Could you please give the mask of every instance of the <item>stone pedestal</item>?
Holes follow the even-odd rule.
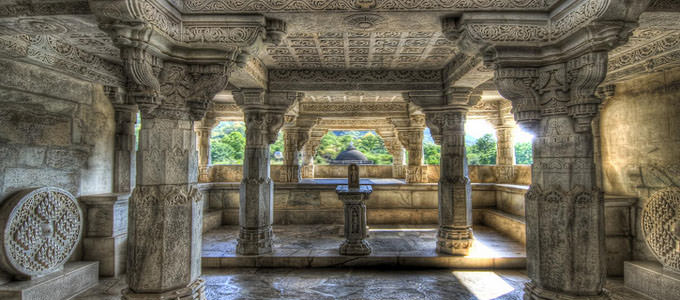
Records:
[[[128,202],[129,194],[125,193],[112,194],[92,195],[80,197],[79,200],[84,207],[84,214],[86,219],[83,243],[83,260],[88,261],[99,261],[99,274],[104,277],[116,277],[125,273],[127,256],[128,208]]]
[[[680,274],[669,270],[665,270],[662,265],[656,262],[640,261],[628,261],[624,263],[624,280],[625,286],[655,299],[680,299]]]
[[[366,240],[368,234],[368,230],[366,218],[366,207],[365,202],[369,197],[373,188],[369,185],[362,185],[357,188],[350,188],[346,185],[339,185],[336,189],[339,198],[344,204],[344,232],[346,240],[342,244],[339,249],[340,255],[350,255],[355,256],[368,255],[372,252],[370,246]]]
[[[62,300],[71,299],[90,288],[94,287],[98,282],[98,262],[76,262],[66,263],[62,270],[56,272],[30,281],[14,281],[0,286],[0,299],[15,300],[42,300],[46,299],[55,300]]]
[[[279,131],[284,123],[284,113],[289,106],[302,97],[302,93],[274,93],[265,95],[264,90],[254,89],[245,89],[233,93],[235,101],[244,111],[246,130],[246,143],[243,168],[243,178],[240,185],[239,208],[239,222],[240,228],[236,252],[241,255],[258,255],[272,252],[273,197],[273,183],[270,176],[270,144],[275,142]]]

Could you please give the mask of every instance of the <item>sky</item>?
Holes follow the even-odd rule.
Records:
[[[495,134],[495,130],[489,122],[485,120],[467,120],[465,127],[466,135],[471,136],[476,139],[481,137],[486,134],[490,134],[496,138]],[[514,133],[514,143],[528,142],[532,142],[533,136],[517,127]],[[430,134],[428,127],[425,130],[425,135],[428,136],[428,141]]]

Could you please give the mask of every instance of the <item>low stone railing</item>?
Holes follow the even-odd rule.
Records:
[[[509,166],[487,165],[469,165],[469,177],[473,183],[497,183],[527,185],[531,183],[531,165],[513,165]],[[212,165],[209,169],[209,174],[210,182],[240,182],[242,178],[242,165]],[[393,174],[393,165],[361,165],[360,170],[362,177],[371,178],[400,178]],[[314,170],[315,178],[347,178],[347,167],[343,165],[315,165]],[[427,175],[427,182],[432,183],[437,183],[439,179],[440,169],[439,165],[424,165]],[[281,182],[282,174],[282,166],[278,165],[271,165],[271,178],[276,182]]]

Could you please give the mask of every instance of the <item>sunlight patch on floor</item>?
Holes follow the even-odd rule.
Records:
[[[453,271],[452,273],[465,288],[477,298],[480,300],[487,300],[494,299],[511,292],[515,289],[503,280],[500,276],[493,272],[483,271]]]

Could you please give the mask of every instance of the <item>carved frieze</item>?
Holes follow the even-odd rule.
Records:
[[[303,0],[291,0],[277,1],[273,0],[255,1],[211,0],[184,0],[186,11],[204,13],[227,12],[297,12],[306,11],[310,12],[321,11],[359,11],[369,9],[376,11],[440,10],[445,9],[493,9],[508,8],[541,9],[548,8],[544,0],[515,0],[511,1],[475,0],[424,0],[410,1],[388,0],[349,0],[327,1]]]
[[[392,112],[405,112],[407,109],[407,103],[331,103],[316,103],[301,103],[300,107],[301,113],[314,113],[335,112],[358,111],[369,111]]]
[[[28,277],[46,275],[59,270],[75,250],[80,240],[83,228],[83,214],[76,199],[68,192],[59,188],[45,187],[20,192],[4,202],[0,214],[2,237],[0,264],[3,270],[20,277]]]

